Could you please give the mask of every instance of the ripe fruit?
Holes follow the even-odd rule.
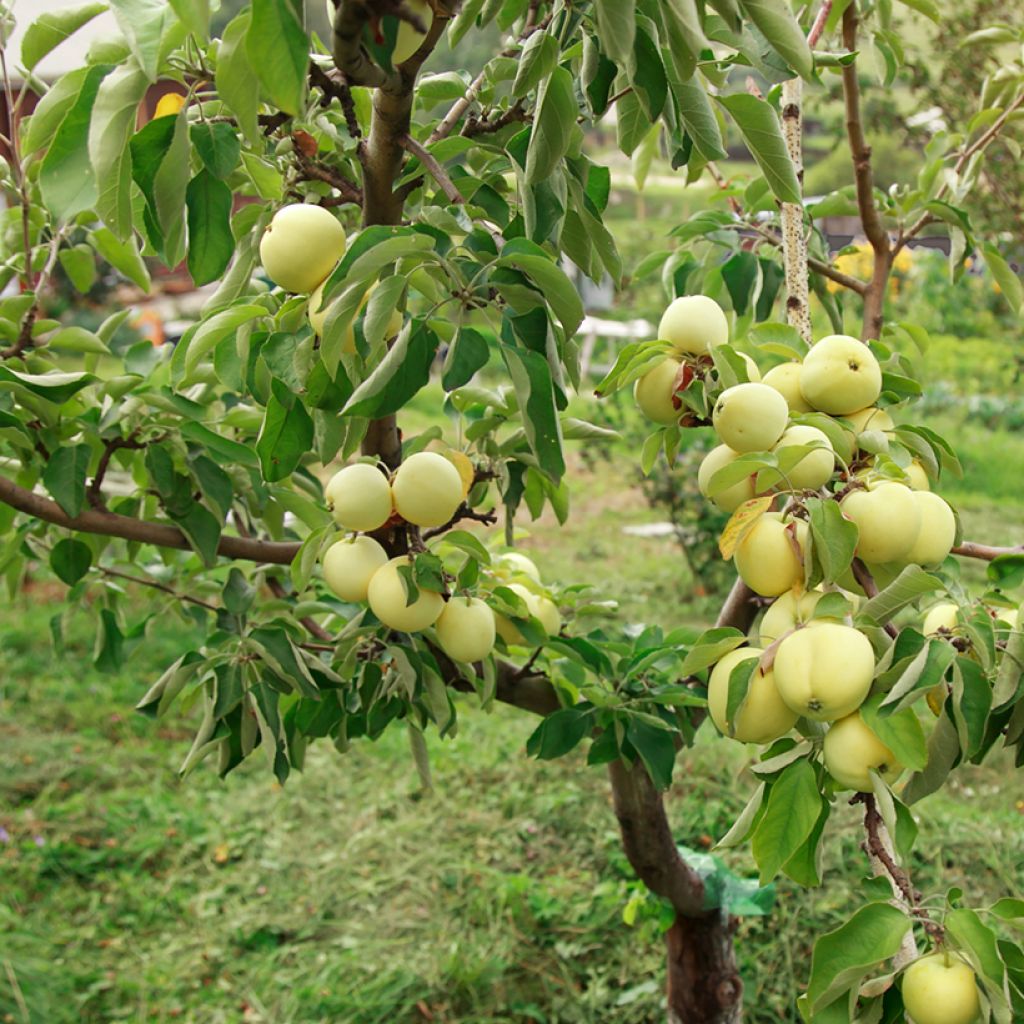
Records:
[[[311,326],[318,337],[322,337],[328,315],[337,300],[322,306],[323,290],[326,279],[312,292],[307,309]],[[404,321],[401,312],[396,309],[392,312],[388,325],[386,338],[396,337],[401,331]],[[356,351],[354,319],[347,327],[342,347],[344,353],[351,354]],[[364,313],[366,305],[375,287],[374,285],[366,293],[356,313],[356,318]]]
[[[804,398],[814,409],[834,415],[845,416],[873,405],[881,391],[882,378],[879,364],[867,345],[855,338],[844,335],[830,335],[817,342],[804,359],[800,380],[801,392]]]
[[[800,389],[800,381],[802,370],[801,364],[797,362],[786,362],[778,365],[767,372],[762,379],[763,383],[776,390],[785,398],[790,411],[799,413],[812,411],[811,407],[804,399]]]
[[[320,206],[297,203],[284,206],[275,214],[260,240],[260,257],[265,271],[273,282],[289,292],[300,293],[311,292],[327,278],[346,250],[346,237],[342,225],[329,211]]]
[[[380,621],[389,628],[405,632],[416,632],[424,630],[436,622],[444,610],[445,602],[440,594],[417,586],[418,593],[415,601],[410,604],[405,581],[397,570],[400,565],[412,565],[407,556],[400,556],[389,561],[374,574],[368,587],[368,600],[370,608]]]
[[[476,470],[470,458],[464,452],[454,449],[449,449],[444,453],[446,458],[455,466],[462,482],[462,492],[464,500],[468,496],[474,485],[476,477]]]
[[[762,383],[744,383],[725,389],[718,398],[713,413],[714,426],[722,441],[734,450],[741,453],[770,450],[781,438],[786,428],[789,411],[784,398],[772,388]]]
[[[541,583],[541,574],[535,563],[528,557],[516,551],[509,551],[495,557],[492,563],[492,568],[497,576],[502,577],[524,575],[536,581]]]
[[[850,714],[862,704],[871,686],[875,665],[873,650],[867,637],[852,627],[837,623],[824,622],[811,628],[800,629],[782,641],[776,653],[774,671],[776,685],[785,703],[798,714],[817,721],[832,721]]]
[[[357,463],[343,468],[333,476],[325,489],[325,498],[336,523],[346,529],[361,532],[370,532],[383,526],[393,513],[392,491],[387,479],[376,466],[364,463]]]
[[[812,426],[794,425],[785,430],[774,451],[779,454],[784,447],[805,446],[821,441],[823,447],[810,451],[792,468],[787,471],[785,480],[792,488],[800,490],[819,490],[831,477],[835,468],[835,454],[827,436],[824,432]]]
[[[829,728],[823,743],[823,755],[826,768],[841,788],[870,793],[872,789],[870,773],[873,771],[890,784],[896,780],[903,770],[894,755],[868,727],[858,711],[837,721]]]
[[[744,502],[755,497],[754,474],[751,474],[712,497],[708,493],[711,480],[716,472],[737,459],[740,454],[723,444],[711,450],[703,459],[698,470],[698,487],[702,495],[709,498],[720,510],[732,512]]]
[[[980,1015],[981,1007],[975,974],[967,964],[954,954],[939,952],[918,959],[909,966],[903,975],[902,990],[904,1008],[914,1024],[972,1024]]]
[[[448,601],[436,624],[437,638],[444,652],[455,661],[469,663],[481,661],[491,653],[494,647],[496,634],[495,615],[487,604],[476,598],[457,596]]]
[[[842,417],[851,423],[857,436],[866,431],[878,431],[886,433],[895,430],[895,424],[890,415],[886,410],[871,406],[856,412],[848,414]]]
[[[783,703],[776,687],[772,671],[763,674],[758,668],[751,678],[747,695],[737,714],[733,738],[744,743],[769,743],[788,732],[795,724],[798,716]],[[729,723],[727,719],[729,681],[733,668],[745,661],[759,658],[763,652],[760,648],[745,647],[726,654],[716,665],[710,676],[708,694],[710,717],[724,735],[729,736]]]
[[[508,585],[508,589],[514,592],[523,600],[529,614],[538,620],[548,635],[555,635],[560,632],[562,624],[561,615],[556,605],[550,598],[535,593],[522,584],[513,583]],[[508,644],[527,644],[519,628],[505,615],[495,615],[497,632]]]
[[[405,20],[401,20],[399,26],[394,47],[391,58],[393,66],[402,63],[410,58],[419,48],[425,37],[426,33],[419,30]],[[428,30],[431,25],[434,17],[432,9],[426,0],[406,0],[406,6],[417,16]]]
[[[392,486],[395,508],[399,515],[408,522],[421,527],[436,527],[444,525],[451,520],[463,499],[462,480],[456,467],[442,455],[432,452],[420,452],[413,455],[401,465],[395,474]]]
[[[658,338],[671,343],[678,354],[704,354],[717,345],[725,344],[729,337],[728,321],[720,306],[713,300],[705,296],[696,295],[677,298],[666,309],[659,323]]]
[[[365,535],[340,540],[329,547],[322,559],[323,576],[330,589],[342,600],[355,603],[365,601],[371,579],[380,568],[387,563],[388,557],[383,547],[372,538]]]
[[[639,407],[645,416],[654,422],[667,425],[677,423],[683,411],[673,405],[674,385],[681,363],[674,358],[667,358],[638,379],[634,385],[634,397]]]
[[[921,463],[917,460],[913,460],[905,471],[908,478],[908,485],[912,490],[919,491],[930,491],[930,485],[929,479]]]
[[[737,571],[745,583],[760,596],[776,596],[784,593],[804,580],[803,558],[806,553],[807,539],[807,524],[801,520],[785,521],[782,514],[769,512],[761,515],[736,548],[734,559]]]
[[[819,591],[804,591],[790,590],[778,597],[766,610],[759,626],[759,640],[764,647],[769,645],[793,629],[799,623],[807,623],[812,621],[811,617],[817,604],[824,595]],[[818,620],[812,620],[817,624]]]
[[[935,634],[941,628],[952,630],[956,627],[958,616],[958,606],[950,602],[940,602],[929,609],[923,621],[922,630],[925,635]]]
[[[954,513],[948,504],[939,496],[929,491],[911,491],[919,509],[921,520],[918,535],[910,551],[906,557],[907,561],[924,566],[941,563],[949,554],[955,540],[956,524]]]
[[[916,541],[921,525],[921,513],[914,492],[902,484],[885,480],[864,490],[853,491],[842,500],[841,505],[844,515],[858,526],[859,536],[856,551],[857,556],[867,562],[884,563],[906,560]]]
[[[761,382],[761,376],[760,370],[755,361],[748,355],[741,352],[740,357],[745,363],[747,370],[747,382]]]

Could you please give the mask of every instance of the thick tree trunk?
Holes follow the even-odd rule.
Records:
[[[729,919],[719,910],[702,916],[685,916],[680,914],[666,935],[668,1024],[737,1024],[741,1020],[743,986],[736,966],[733,942],[733,927]]]
[[[736,966],[730,922],[719,910],[704,910],[704,886],[698,875],[681,858],[673,838],[662,798],[641,763],[630,765],[619,759],[609,765],[614,805],[627,858],[642,881],[654,893],[668,900],[676,910],[676,921],[667,934],[667,1024],[737,1024],[741,1018],[743,986]]]

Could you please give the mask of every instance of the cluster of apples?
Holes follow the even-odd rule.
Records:
[[[283,206],[275,214],[260,240],[260,256],[264,270],[273,282],[288,292],[310,295],[307,312],[310,323],[318,337],[322,337],[333,304],[323,304],[323,286],[347,250],[347,238],[340,222],[325,208],[311,204],[295,203]],[[403,325],[402,313],[396,309],[392,312],[387,331],[387,337],[397,336]],[[351,323],[346,330],[342,351],[350,354],[356,351],[354,327]],[[360,310],[366,305],[373,288],[363,297]]]
[[[495,613],[483,599],[468,595],[447,595],[418,584],[414,600],[400,568],[414,564],[409,555],[391,558],[371,533],[393,523],[403,522],[424,528],[442,527],[450,523],[473,484],[473,468],[465,456],[455,459],[428,450],[409,456],[389,479],[376,464],[356,463],[342,468],[328,483],[324,494],[335,522],[351,534],[333,542],[321,558],[324,581],[339,598],[350,603],[365,603],[388,629],[415,634],[433,627],[439,647],[456,662],[471,663],[482,661],[492,653],[498,634],[510,645],[526,643],[520,629],[508,617]],[[494,584],[505,586],[522,599],[530,616],[538,620],[549,636],[559,633],[563,621],[557,606],[542,590],[538,566],[521,553],[510,552],[496,556],[490,570]]]

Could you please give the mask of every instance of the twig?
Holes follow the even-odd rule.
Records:
[[[139,577],[103,566],[94,566],[93,570],[107,577],[121,579],[142,586],[160,591],[169,595],[180,601],[198,606],[216,613],[221,610],[218,606],[204,600],[177,591],[173,588],[158,581],[147,577]]]
[[[460,205],[464,205],[466,201],[442,166],[432,154],[421,144],[407,134],[403,134],[398,140],[399,144],[408,152],[419,160],[422,165],[440,186],[450,202]]]
[[[315,62],[310,63],[310,82],[320,88],[324,92],[325,97],[338,99],[344,113],[349,134],[354,139],[362,139],[362,131],[358,121],[350,86],[342,73],[337,71],[333,73],[326,71]]]
[[[463,520],[469,520],[488,525],[494,525],[497,521],[497,515],[493,510],[489,512],[477,512],[471,508],[464,502],[449,521],[444,525],[427,530],[423,535],[423,540],[428,540],[441,535],[449,531],[459,522]]]
[[[326,183],[339,192],[342,203],[350,203],[361,206],[363,202],[363,192],[356,184],[337,171],[310,159],[296,151],[296,163],[303,179],[308,180],[318,180]]]
[[[468,116],[460,134],[465,137],[472,137],[497,132],[509,124],[517,122],[528,122],[532,120],[532,116],[524,109],[520,101],[495,118],[477,118],[472,115]]]
[[[973,558],[986,561],[991,561],[1003,555],[1018,554],[1024,553],[1024,545],[1006,547],[990,546],[964,540],[959,546],[952,548],[952,553],[959,556]]]
[[[50,249],[47,260],[35,282],[35,296],[32,304],[26,312],[22,320],[18,336],[12,345],[0,351],[0,360],[12,358],[22,358],[25,351],[32,347],[32,331],[41,308],[41,292],[46,288],[57,262],[60,244],[63,238],[63,229],[59,229],[53,236],[50,243]],[[23,200],[23,210],[28,209],[27,200]],[[30,268],[31,258],[30,251],[26,255]]]
[[[116,451],[126,449],[139,450],[145,448],[149,442],[141,442],[136,439],[140,428],[136,428],[126,437],[119,436],[105,441],[104,451],[101,455],[96,472],[86,493],[87,500],[94,509],[101,510],[106,509],[101,489],[111,458]]]
[[[860,558],[854,558],[851,565],[854,578],[864,591],[866,597],[870,599],[878,595],[879,591],[876,583],[870,571]],[[891,622],[886,622],[883,627],[887,634],[893,638],[897,637],[898,631]]]

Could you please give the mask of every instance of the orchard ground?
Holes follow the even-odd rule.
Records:
[[[437,793],[423,800],[402,729],[373,744],[359,742],[344,760],[325,745],[313,748],[309,770],[279,790],[259,756],[221,783],[207,764],[182,784],[175,777],[194,724],[179,715],[157,725],[130,710],[151,680],[179,652],[180,626],[155,618],[126,670],[113,676],[90,668],[92,635],[86,614],[72,616],[63,660],[49,646],[49,618],[60,610],[59,593],[48,584],[19,596],[2,613],[4,677],[0,685],[0,840],[0,934],[0,1021],[24,1022],[193,1021],[512,1024],[641,1023],[656,1019],[663,997],[657,982],[660,950],[637,930],[657,928],[652,915],[631,929],[622,923],[623,908],[640,889],[620,850],[604,774],[576,754],[566,762],[529,762],[522,750],[533,723],[501,707],[487,715],[464,706],[455,741],[429,739]],[[569,584],[585,574],[605,582],[599,597],[619,600],[622,620],[701,625],[713,614],[713,595],[699,599],[674,539],[625,537],[622,526],[660,520],[639,491],[635,437],[644,429],[621,397],[626,437],[597,460],[574,457],[573,520],[564,530],[545,515],[524,542],[550,581]],[[999,758],[982,769],[968,769],[922,806],[922,836],[910,867],[924,892],[963,884],[979,905],[1024,885],[1023,806]],[[758,1024],[794,1020],[793,994],[805,980],[813,937],[840,923],[864,874],[859,813],[843,811],[842,843],[828,846],[827,885],[808,894],[782,879],[772,916],[744,919],[738,949],[748,990],[747,1019]],[[963,513],[967,534],[998,544],[1016,540],[1024,465],[1024,438],[954,408],[932,422],[958,445],[966,476],[944,481],[943,492]],[[723,834],[753,789],[741,747],[704,741],[680,760],[669,804],[678,841],[699,849]],[[929,362],[955,388],[982,372],[981,391],[996,392],[1005,364],[1003,344],[938,339]],[[438,395],[427,389],[414,401],[405,426],[410,435],[433,423]],[[725,858],[742,875],[753,872],[748,853]]]

